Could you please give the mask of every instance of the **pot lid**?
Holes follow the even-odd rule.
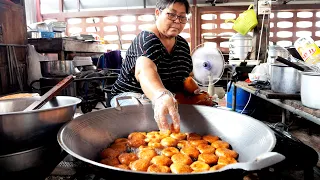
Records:
[[[287,49],[278,45],[270,45],[269,47],[269,51],[273,50],[278,51],[284,51],[289,53]]]
[[[318,72],[302,72],[302,75],[309,76],[320,76],[320,73]]]
[[[252,40],[252,36],[248,35],[249,34],[243,35],[239,33],[237,33],[231,37],[230,40],[242,40],[244,39],[248,40]]]

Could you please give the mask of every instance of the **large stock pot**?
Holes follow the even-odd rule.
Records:
[[[145,179],[154,178],[154,175],[165,176],[161,178],[180,178],[184,176],[227,177],[238,175],[244,172],[257,170],[265,168],[284,160],[284,156],[278,153],[272,151],[276,143],[276,139],[272,130],[262,122],[245,115],[230,111],[205,106],[193,105],[179,105],[179,111],[181,118],[181,132],[195,132],[203,135],[208,134],[215,134],[231,144],[232,148],[239,153],[238,163],[226,166],[218,171],[186,174],[171,174],[159,173],[155,174],[144,172],[137,172],[125,170],[98,163],[97,161],[100,151],[113,142],[116,138],[127,137],[129,133],[136,131],[150,131],[158,129],[156,122],[154,122],[152,104],[140,104],[121,107],[119,106],[85,114],[76,118],[61,128],[58,134],[58,142],[64,150],[73,156],[87,163],[104,177],[126,177],[130,176],[134,179],[139,178]]]

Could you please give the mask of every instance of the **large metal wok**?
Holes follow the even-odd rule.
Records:
[[[181,118],[181,132],[195,132],[203,135],[208,134],[215,134],[231,144],[232,148],[239,153],[239,163],[227,166],[216,172],[212,172],[185,174],[180,174],[177,176],[190,176],[194,175],[201,176],[214,176],[224,175],[231,176],[248,171],[259,170],[277,163],[285,159],[283,155],[272,151],[276,143],[275,135],[272,130],[263,123],[248,116],[234,112],[205,106],[191,105],[179,105],[179,111]],[[136,131],[146,131],[159,130],[155,121],[154,122],[152,104],[139,105],[111,108],[89,113],[78,117],[61,128],[58,134],[58,142],[64,150],[73,156],[81,160],[90,164],[96,170],[107,177],[119,177],[128,176],[138,178],[152,178],[154,174],[143,172],[136,172],[123,170],[96,162],[100,151],[106,147],[117,138],[128,136],[129,133]],[[177,178],[176,174],[162,174],[160,173],[155,175],[167,176],[163,178]]]

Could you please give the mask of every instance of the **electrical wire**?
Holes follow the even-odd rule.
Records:
[[[252,94],[250,92],[249,94],[249,98],[245,106],[240,113],[240,114],[244,114],[243,113],[247,107],[251,99]]]

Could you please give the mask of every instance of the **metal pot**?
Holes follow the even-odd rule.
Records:
[[[282,47],[277,45],[272,45],[274,46],[269,46],[268,53],[268,57],[267,62],[268,64],[281,63],[277,61],[274,59],[279,56],[285,58],[285,59],[289,59],[290,55],[289,51],[286,49]]]
[[[59,143],[52,143],[54,144],[49,144],[34,148],[23,151],[10,154],[2,155],[0,155],[0,175],[5,174],[5,176],[17,175],[16,174],[16,173],[33,168],[38,168],[42,166],[46,166],[51,165],[51,171],[53,170],[56,165],[60,162],[57,158],[58,158],[62,155],[63,151],[63,149],[57,144]]]
[[[56,141],[56,135],[62,125],[71,120],[72,120],[75,113],[77,104],[78,104],[82,101],[78,98],[65,96],[57,96],[57,97],[48,102],[40,109],[27,112],[23,112],[23,110],[35,101],[40,99],[41,97],[24,98],[7,100],[0,100],[0,143],[2,146],[0,149],[0,155],[14,153],[40,146],[51,141]]]
[[[72,60],[51,60],[47,61],[40,61],[41,71],[42,76],[45,77],[64,77],[70,75],[76,75],[80,73],[80,71],[74,65]]]
[[[178,106],[181,119],[181,132],[195,132],[203,135],[208,134],[215,134],[231,144],[232,148],[239,153],[238,163],[226,166],[218,171],[212,172],[181,174],[158,173],[157,175],[172,179],[179,177],[196,175],[200,177],[206,175],[217,176],[221,173],[238,169],[248,171],[260,169],[273,165],[283,160],[284,156],[272,151],[276,143],[275,135],[271,129],[263,123],[248,116],[233,112],[206,106],[192,105],[184,105],[182,104]],[[61,128],[58,134],[58,141],[61,146],[66,152],[98,169],[103,174],[107,177],[118,175],[131,175],[130,177],[142,176],[144,178],[154,178],[154,173],[128,171],[102,164],[97,162],[100,152],[110,144],[117,138],[123,137],[127,137],[129,133],[136,131],[142,131],[147,132],[159,129],[154,119],[153,109],[151,104],[142,104],[120,107],[117,100],[117,107],[102,110],[85,114],[76,118]]]
[[[275,92],[289,94],[295,94],[300,92],[300,87],[301,83],[300,76],[300,71],[292,67],[282,64],[271,64],[270,69],[271,74],[270,78],[271,90]]]
[[[319,81],[320,83],[320,74],[315,72],[305,72],[301,73],[301,101],[303,105],[309,107],[309,108],[320,109],[320,95],[319,91],[320,87]]]
[[[238,33],[234,35],[229,39],[229,59],[234,59],[245,60],[248,56],[248,52],[249,54],[252,50],[252,37],[249,35],[242,35],[239,33]]]

